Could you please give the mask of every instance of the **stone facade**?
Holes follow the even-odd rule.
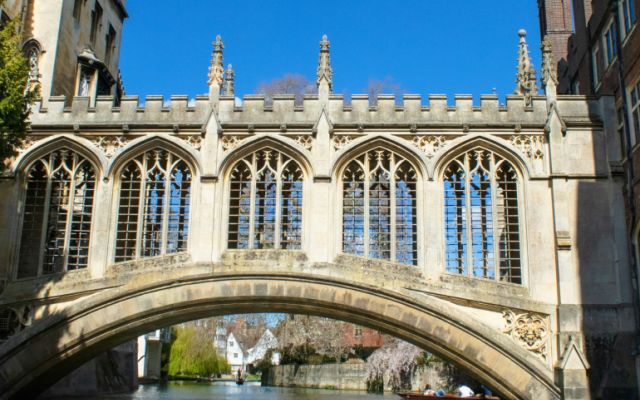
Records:
[[[40,92],[45,100],[52,96],[60,95],[71,98],[78,95],[88,96],[94,101],[97,94],[116,96],[118,99],[122,93],[122,84],[119,79],[119,64],[120,48],[124,19],[128,16],[122,0],[5,0],[1,11],[10,19],[22,16],[23,51],[32,64],[31,83],[40,85]]]
[[[274,311],[316,314],[341,319],[394,334],[451,361],[494,388],[504,398],[566,399],[637,394],[629,348],[634,336],[634,315],[620,166],[622,159],[613,98],[556,94],[556,76],[547,59],[543,67],[545,95],[536,95],[535,74],[529,60],[524,31],[520,33],[519,95],[508,96],[503,106],[494,95],[481,96],[479,105],[470,96],[406,95],[398,102],[393,96],[381,95],[373,107],[367,96],[354,95],[349,102],[333,91],[328,38],[321,39],[316,95],[306,95],[299,106],[292,95],[275,95],[271,105],[260,95],[246,95],[238,107],[222,63],[222,41],[215,40],[208,95],[194,99],[149,96],[142,107],[137,97],[124,97],[117,104],[111,96],[65,98],[53,96],[33,106],[30,137],[0,179],[0,240],[0,274],[6,283],[0,297],[3,316],[12,328],[0,350],[0,398],[31,395],[92,356],[124,340],[163,326],[215,314]]]

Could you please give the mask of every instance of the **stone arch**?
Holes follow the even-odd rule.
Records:
[[[51,314],[11,338],[0,347],[0,398],[30,398],[90,358],[117,344],[159,327],[213,315],[248,312],[289,312],[319,315],[348,321],[384,331],[448,359],[497,390],[504,399],[560,399],[560,391],[553,381],[553,372],[514,342],[439,298],[427,296],[422,299],[378,287],[357,284],[346,280],[303,274],[286,274],[249,272],[240,274],[225,273],[201,275],[176,280],[151,276],[140,276],[134,282],[84,299]]]
[[[455,139],[448,143],[445,151],[437,155],[433,161],[431,175],[435,178],[440,178],[446,165],[454,158],[473,147],[479,146],[495,152],[514,164],[524,183],[524,179],[533,175],[533,168],[528,160],[522,157],[518,149],[512,145],[492,135],[480,134],[472,134]]]
[[[442,191],[444,180],[444,174],[447,167],[455,158],[477,147],[493,152],[501,157],[513,166],[517,176],[518,210],[517,214],[520,261],[519,269],[521,281],[512,283],[524,286],[529,286],[528,238],[527,223],[526,178],[531,176],[533,170],[530,164],[515,147],[494,136],[483,134],[475,134],[470,137],[462,137],[452,141],[447,147],[448,149],[435,159],[433,165],[433,175]],[[440,201],[440,215],[445,216],[444,192],[439,192]],[[445,235],[443,229],[442,238]]]
[[[308,247],[310,243],[309,238],[309,231],[307,223],[309,212],[310,183],[313,178],[312,164],[308,158],[306,150],[292,140],[285,140],[279,137],[270,135],[259,137],[248,143],[243,143],[223,158],[220,163],[219,171],[223,188],[221,214],[220,221],[224,221],[220,229],[220,233],[218,244],[221,248],[229,248],[230,215],[231,197],[231,175],[234,168],[242,159],[265,148],[270,148],[288,157],[300,167],[303,175],[302,202],[302,222],[300,227],[302,248]],[[252,190],[251,196],[255,197],[256,190]],[[280,221],[275,225],[280,227]],[[278,231],[279,227],[273,230]],[[249,217],[253,220],[253,216]]]
[[[11,169],[15,176],[29,168],[31,164],[44,155],[50,152],[63,148],[67,148],[77,152],[91,162],[96,170],[96,176],[106,176],[105,172],[107,168],[107,160],[88,140],[70,135],[57,135],[38,141],[16,158]]]
[[[349,162],[352,159],[358,155],[374,147],[378,146],[387,148],[396,152],[401,155],[415,165],[417,171],[423,179],[430,178],[429,171],[427,167],[428,164],[425,157],[419,153],[416,149],[409,145],[406,141],[389,135],[378,134],[365,137],[351,143],[336,153],[334,161],[331,166],[332,176],[337,178],[340,174],[342,170]]]
[[[301,145],[292,140],[275,135],[267,134],[269,135],[259,136],[249,138],[232,150],[219,161],[218,171],[221,177],[226,181],[233,166],[238,160],[255,151],[265,147],[272,147],[276,150],[280,151],[298,162],[303,169],[307,179],[312,179],[313,175],[313,164],[309,158],[308,153]]]
[[[129,161],[142,153],[155,147],[160,147],[172,152],[181,157],[191,169],[195,176],[199,176],[201,171],[201,163],[200,156],[195,150],[184,143],[177,138],[165,135],[152,134],[136,140],[116,151],[109,165],[105,176],[115,176],[122,167]]]

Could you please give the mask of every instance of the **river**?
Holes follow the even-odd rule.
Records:
[[[262,387],[259,382],[248,382],[243,385],[237,385],[233,382],[217,382],[209,383],[183,382],[179,381],[161,385],[155,384],[140,385],[136,392],[127,394],[95,396],[91,399],[108,400],[154,400],[161,399],[184,400],[250,400],[254,399],[263,400],[395,400],[400,397],[392,394],[378,395],[361,392],[315,389],[270,387]]]

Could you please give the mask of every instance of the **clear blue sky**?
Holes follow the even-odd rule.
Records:
[[[519,28],[525,28],[536,71],[540,70],[539,31],[536,0],[343,0],[307,1],[303,0],[243,1],[192,0],[128,0],[127,6],[130,17],[126,20],[122,41],[121,66],[127,95],[186,94],[191,97],[207,92],[207,71],[210,61],[213,38],[220,33],[225,45],[224,62],[233,64],[236,74],[236,95],[252,94],[259,84],[290,72],[301,73],[314,81],[321,35],[326,33],[331,41],[331,53],[334,76],[334,93],[364,93],[369,80],[391,78],[407,93],[430,94],[490,94],[493,87],[501,97],[514,91]]]

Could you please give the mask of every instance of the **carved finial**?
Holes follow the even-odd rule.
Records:
[[[223,62],[223,53],[224,45],[219,34],[218,36],[217,34],[216,39],[213,43],[214,49],[212,55],[211,65],[209,69],[209,80],[208,82],[210,87],[216,85],[220,88],[222,87],[224,71]]]
[[[318,66],[317,73],[317,84],[319,88],[324,79],[328,86],[329,94],[332,90],[332,80],[333,74],[331,66],[329,48],[330,50],[330,43],[326,35],[323,35],[322,39],[320,43],[320,53]]]
[[[225,81],[224,79],[225,84],[224,91],[225,95],[234,95],[234,77],[235,73],[233,69],[232,68],[232,64],[228,64],[227,69],[225,75]]]
[[[550,40],[548,36],[545,37],[541,44],[542,58],[541,83],[543,88],[547,89],[550,84],[557,86],[558,82],[557,76],[556,69],[554,65],[552,53],[552,45]]]
[[[515,94],[519,94],[524,95],[526,104],[529,105],[531,102],[531,96],[538,95],[536,79],[536,72],[534,68],[529,54],[529,50],[526,41],[526,32],[523,28],[518,31],[519,38],[518,63],[517,69]]]

